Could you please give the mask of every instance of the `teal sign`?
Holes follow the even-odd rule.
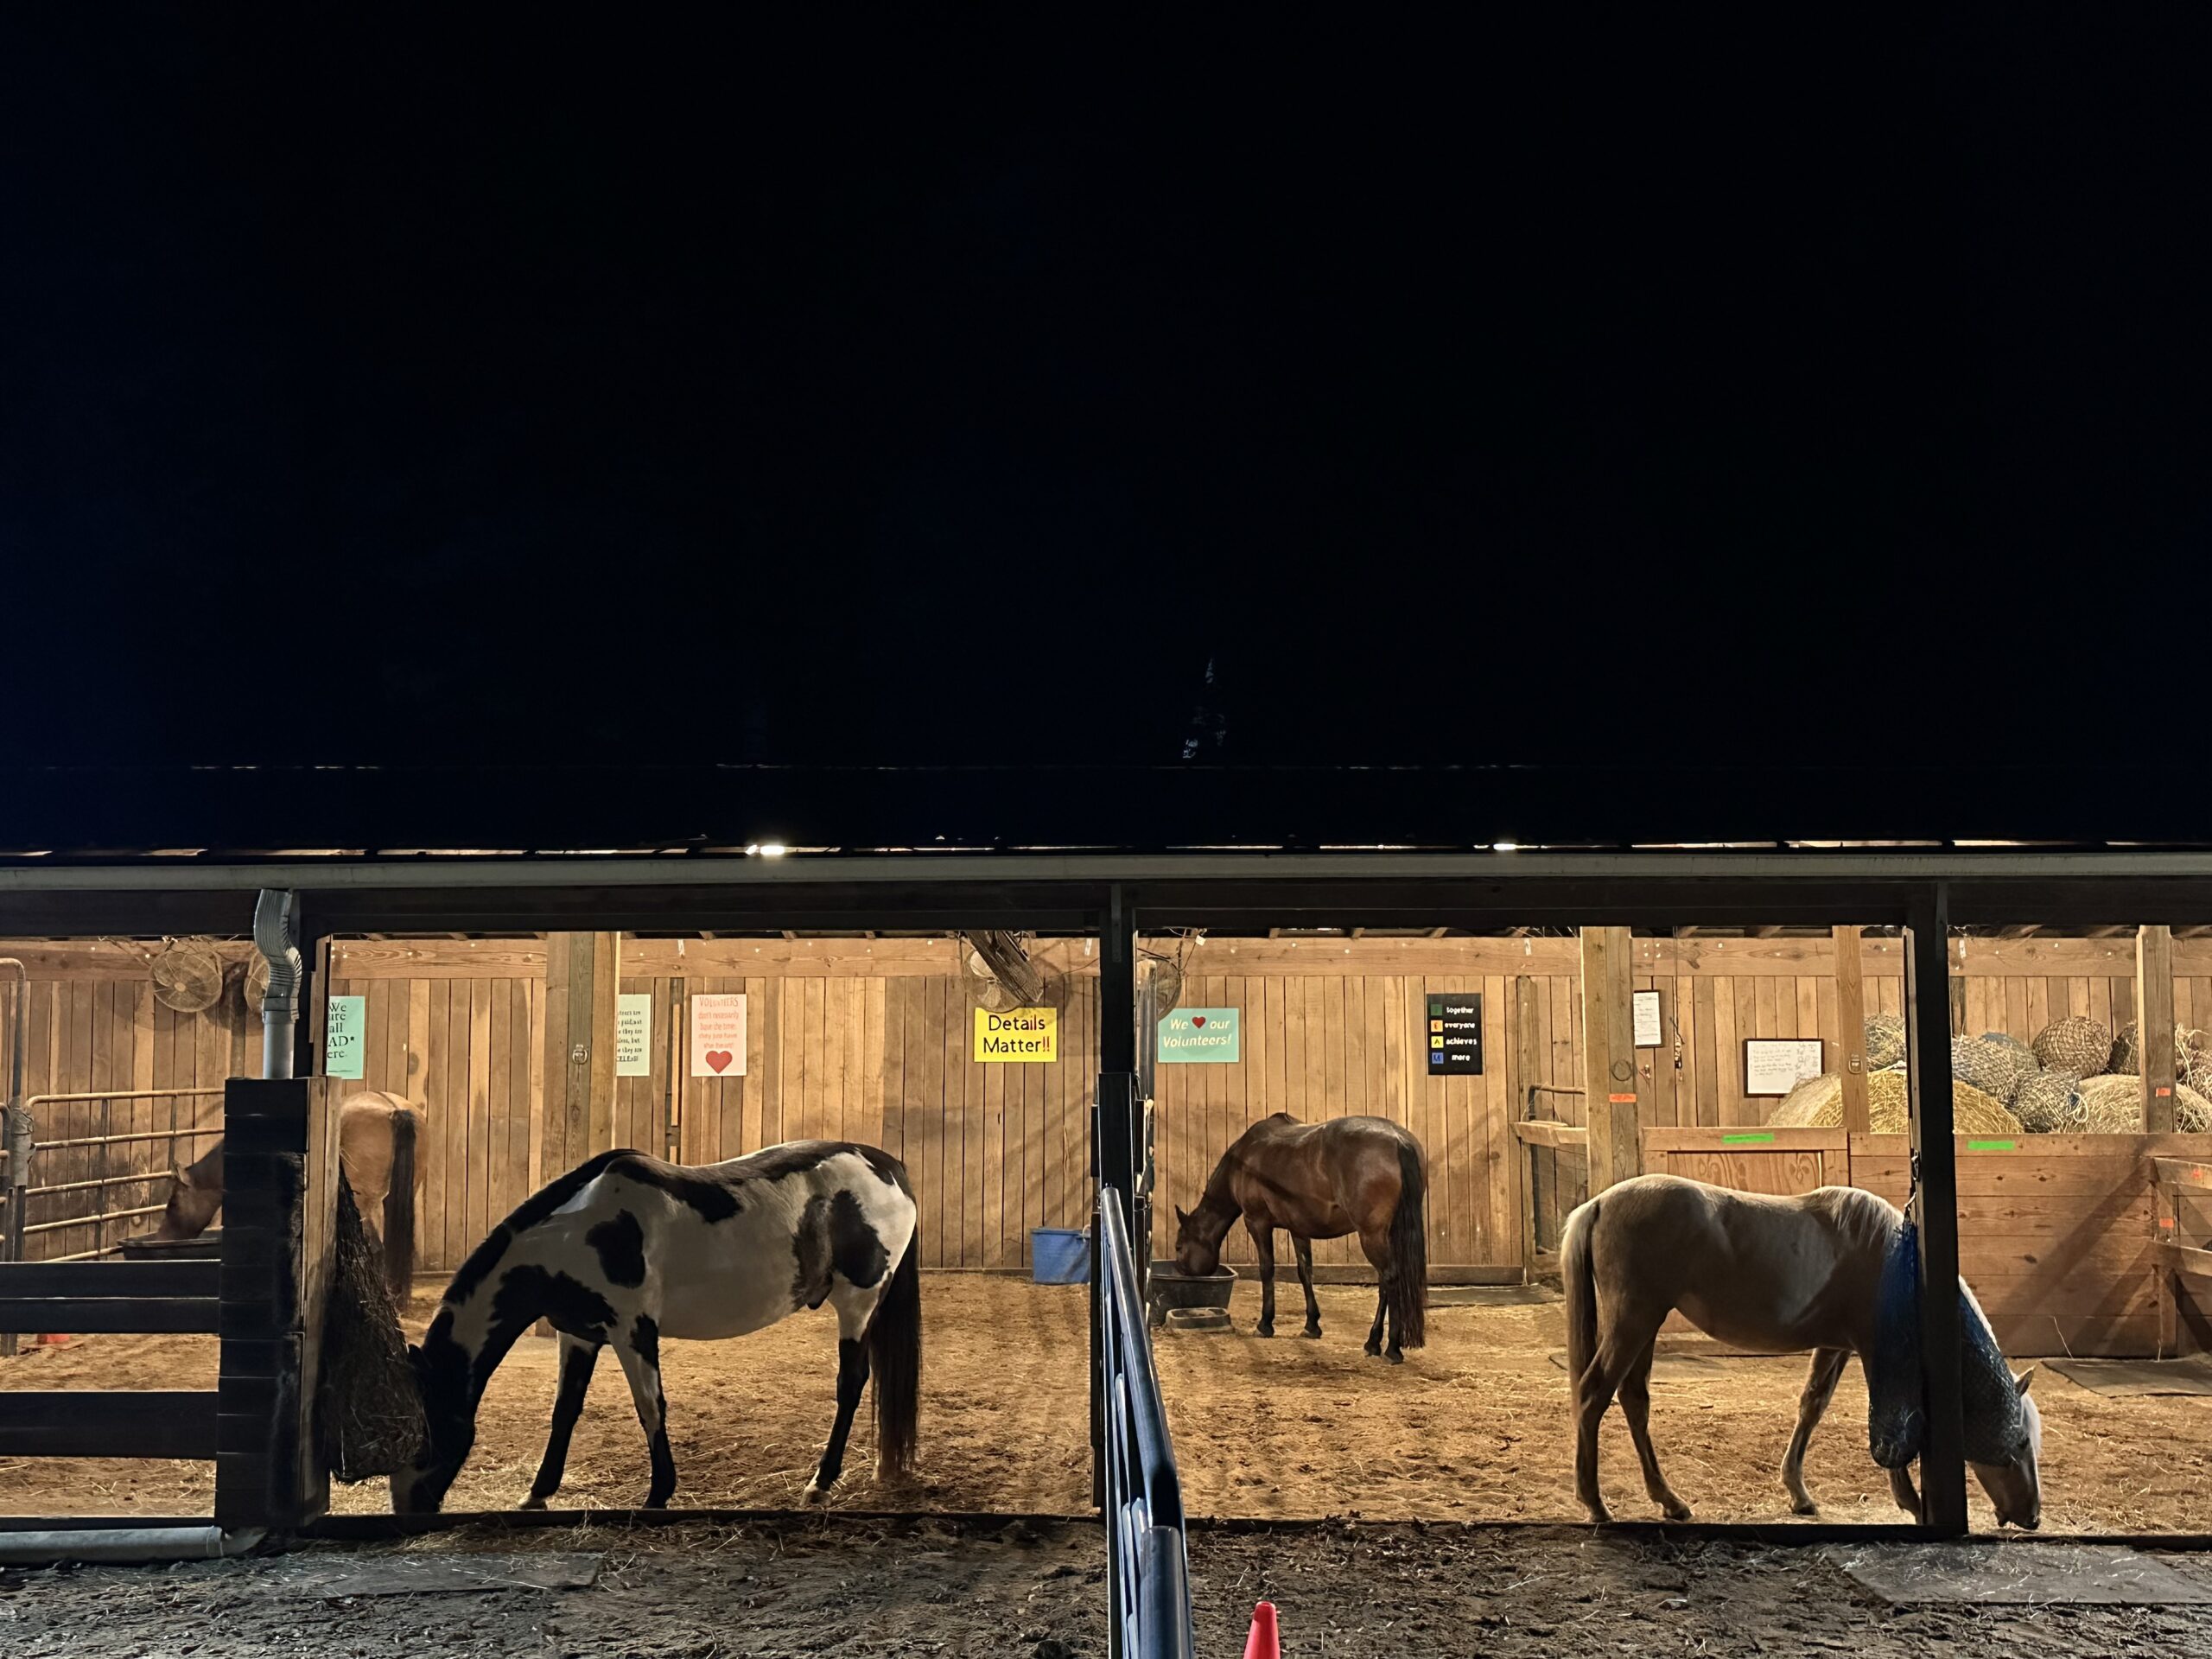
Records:
[[[359,995],[334,995],[327,997],[324,1049],[324,1075],[333,1078],[359,1080],[365,1076],[365,1042],[366,1034],[365,997]]]
[[[1241,1025],[1238,1010],[1232,1008],[1178,1008],[1158,1021],[1157,1059],[1162,1064],[1237,1063],[1241,1058]]]

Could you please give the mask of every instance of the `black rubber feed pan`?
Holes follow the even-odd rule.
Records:
[[[1186,1275],[1176,1271],[1172,1262],[1154,1264],[1149,1283],[1149,1299],[1156,1311],[1175,1308],[1205,1308],[1228,1309],[1236,1278],[1234,1269],[1224,1267],[1213,1274]]]
[[[157,1241],[149,1237],[122,1241],[118,1248],[124,1261],[219,1260],[221,1252],[221,1229],[212,1229],[192,1239],[175,1241]]]

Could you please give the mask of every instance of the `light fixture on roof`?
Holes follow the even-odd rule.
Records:
[[[1517,842],[1502,840],[1493,843],[1492,851],[1498,853],[1513,853],[1519,849]]]

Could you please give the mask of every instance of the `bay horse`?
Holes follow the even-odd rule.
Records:
[[[1306,1306],[1305,1338],[1318,1339],[1322,1335],[1309,1241],[1355,1234],[1378,1276],[1378,1307],[1363,1351],[1402,1364],[1403,1348],[1424,1345],[1426,1303],[1425,1157],[1419,1141],[1402,1126],[1379,1117],[1352,1116],[1307,1125],[1280,1111],[1249,1128],[1221,1156],[1195,1211],[1178,1210],[1177,1271],[1192,1275],[1217,1272],[1223,1239],[1241,1216],[1253,1241],[1260,1269],[1262,1304],[1256,1335],[1273,1337],[1275,1302],[1274,1232],[1279,1226],[1291,1233]],[[1389,1345],[1382,1347],[1387,1313]]]
[[[1725,1344],[1767,1353],[1814,1352],[1781,1473],[1796,1514],[1818,1513],[1802,1475],[1805,1450],[1849,1359],[1857,1354],[1868,1377],[1871,1453],[1888,1472],[1897,1503],[1918,1522],[1924,1513],[1909,1470],[1924,1436],[1917,1330],[1918,1268],[1910,1227],[1897,1207],[1862,1189],[1826,1187],[1796,1197],[1764,1196],[1655,1173],[1611,1186],[1571,1212],[1561,1235],[1579,1497],[1595,1522],[1610,1519],[1597,1479],[1597,1430],[1617,1391],[1651,1498],[1670,1520],[1688,1520],[1691,1512],[1661,1474],[1649,1433],[1649,1381],[1659,1326],[1673,1310]],[[2033,1371],[2012,1375],[1982,1310],[1960,1281],[1967,1458],[2004,1523],[2034,1529],[2040,1522],[2040,1414],[2027,1393]]]
[[[338,1124],[340,1166],[364,1221],[382,1243],[387,1285],[404,1305],[410,1289],[414,1269],[415,1224],[419,1184],[415,1151],[422,1113],[402,1097],[385,1091],[365,1091],[348,1097],[340,1107]],[[154,1240],[175,1243],[199,1236],[212,1224],[224,1200],[224,1142],[219,1139],[194,1162],[171,1167],[172,1188]]]
[[[560,1335],[559,1382],[547,1447],[524,1507],[539,1510],[560,1488],[570,1440],[601,1347],[613,1344],[650,1448],[651,1479],[645,1508],[664,1508],[677,1484],[658,1361],[661,1338],[723,1339],[764,1329],[801,1308],[835,1307],[839,1330],[836,1420],[804,1498],[818,1503],[840,1477],[848,1434],[864,1388],[874,1376],[878,1478],[908,1473],[913,1465],[921,1361],[918,1215],[905,1166],[875,1147],[843,1141],[797,1141],[709,1166],[679,1166],[630,1149],[602,1153],[542,1188],[493,1230],[457,1272],[421,1343],[409,1348],[424,1409],[426,1439],[416,1462],[391,1477],[395,1513],[436,1511],[470,1452],[483,1389],[514,1342],[541,1318]]]

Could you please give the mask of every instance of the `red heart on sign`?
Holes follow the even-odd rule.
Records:
[[[1192,1020],[1192,1026],[1201,1028],[1206,1024],[1205,1017],[1193,1015]]]
[[[715,1050],[706,1052],[702,1057],[709,1066],[718,1074],[724,1071],[732,1062],[734,1056],[730,1051]]]

